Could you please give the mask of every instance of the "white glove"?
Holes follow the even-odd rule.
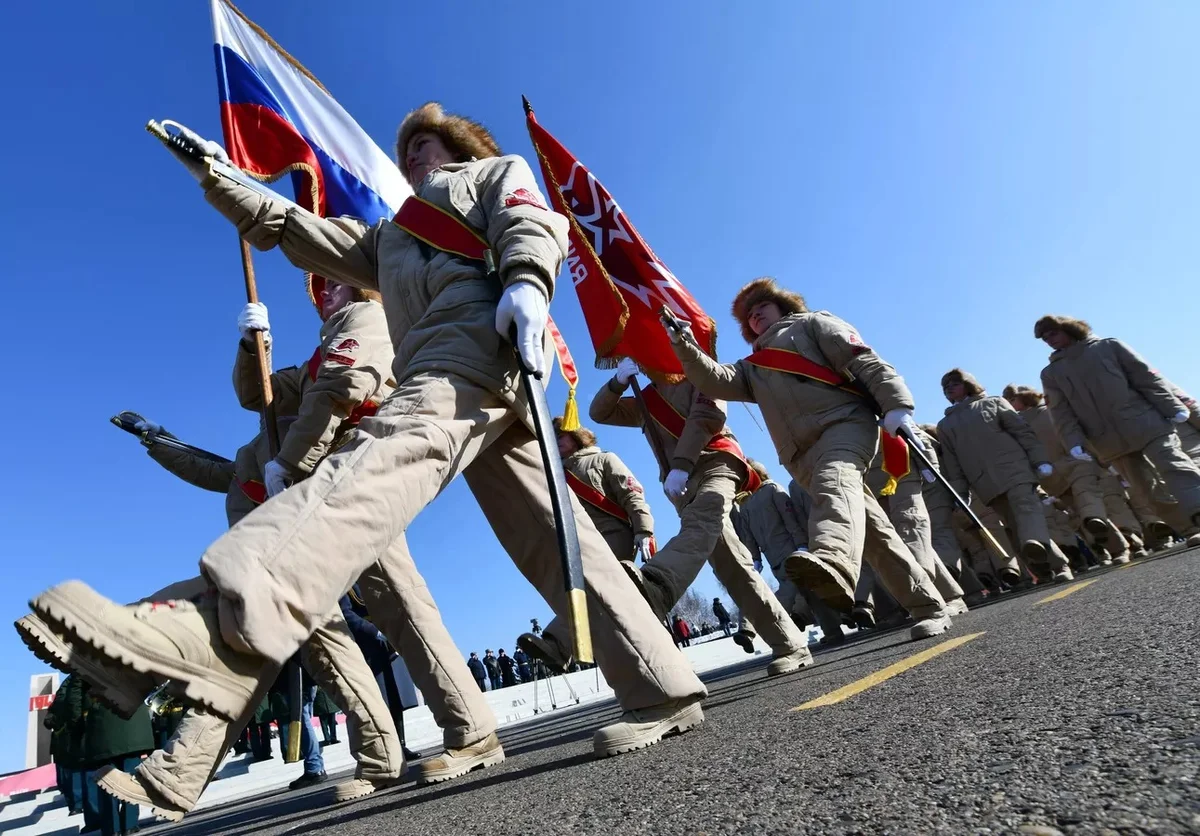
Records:
[[[634,541],[635,549],[641,550],[643,546],[647,546],[653,538],[653,534],[640,533],[634,534]]]
[[[205,139],[195,132],[185,126],[171,120],[163,120],[163,127],[172,126],[182,135],[203,148],[206,155],[226,164],[232,166],[232,162],[221,145],[213,141]],[[198,162],[192,158],[177,151],[172,145],[168,144],[168,148],[172,153],[188,170],[198,182],[203,180],[208,174],[208,167]]]
[[[1041,501],[1044,506],[1054,506],[1056,501],[1055,497],[1051,496],[1044,496]]]
[[[1054,470],[1051,464],[1047,463],[1042,463],[1037,466],[1037,472],[1039,476],[1047,477],[1053,474]]]
[[[510,327],[516,325],[516,340],[515,347],[524,365],[540,379],[546,372],[543,345],[543,336],[548,317],[547,300],[539,288],[528,282],[521,281],[510,285],[504,289],[496,311],[495,328],[502,337],[510,340]]]
[[[619,362],[615,377],[618,383],[626,387],[640,371],[638,364],[632,358],[626,357]]]
[[[237,322],[242,340],[247,343],[252,343],[254,333],[259,332],[263,333],[264,341],[268,346],[271,342],[270,325],[266,306],[261,303],[247,303],[239,314]]]
[[[912,411],[905,409],[894,409],[888,411],[882,418],[881,425],[889,435],[896,438],[899,428],[903,425],[908,425],[911,431],[914,423]]]
[[[263,473],[265,486],[268,497],[273,497],[282,492],[291,485],[291,479],[287,468],[272,459],[264,465]]]
[[[679,469],[672,469],[668,474],[663,484],[666,495],[672,500],[677,500],[685,495],[687,491],[687,483],[689,476],[687,472]]]
[[[144,418],[142,418],[134,423],[134,428],[141,436],[156,436],[162,432],[162,426],[155,422]]]
[[[1181,410],[1174,415],[1171,420],[1173,424],[1181,424],[1187,422],[1190,417],[1190,412],[1187,410]]]
[[[1084,462],[1091,462],[1095,459],[1080,446],[1075,446],[1068,451],[1073,459]]]

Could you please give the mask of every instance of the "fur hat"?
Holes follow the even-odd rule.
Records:
[[[769,481],[771,478],[769,473],[764,465],[759,461],[752,459],[747,459],[747,463],[752,470],[759,476],[762,481]]]
[[[1034,328],[1034,337],[1041,340],[1046,331],[1055,329],[1063,331],[1075,340],[1080,341],[1088,338],[1091,334],[1091,326],[1085,321],[1057,315],[1045,315],[1036,322]]]
[[[924,423],[917,426],[933,439],[939,441],[938,428],[936,424]]]
[[[753,345],[757,337],[748,325],[748,317],[752,308],[762,302],[774,302],[786,316],[792,314],[804,312],[808,310],[804,299],[801,295],[781,288],[773,277],[761,277],[750,282],[739,291],[732,304],[732,314],[739,323],[742,335],[746,342]]]
[[[1044,394],[1028,386],[1019,386],[1015,384],[1008,384],[1003,391],[1003,398],[1010,400],[1018,396],[1031,406],[1037,406],[1041,404],[1044,398]]]
[[[404,162],[410,140],[418,133],[426,132],[437,135],[459,162],[501,156],[501,150],[492,135],[484,126],[465,117],[446,113],[438,102],[429,102],[407,114],[399,127],[396,148],[397,162],[407,180],[408,174]]]
[[[597,440],[595,434],[586,428],[580,426],[577,430],[569,431],[565,431],[561,429],[563,418],[559,416],[553,419],[553,426],[556,434],[564,432],[572,437],[580,449],[591,447],[596,445]]]
[[[973,396],[983,394],[985,390],[973,376],[959,368],[953,368],[941,377],[941,386],[944,391],[947,384],[951,382],[960,382],[964,384],[965,390],[968,396]]]

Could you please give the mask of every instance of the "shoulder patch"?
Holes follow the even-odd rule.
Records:
[[[353,366],[356,361],[354,358],[339,354],[332,351],[326,355],[325,360],[329,362],[334,362],[346,366]]]
[[[503,200],[505,208],[510,208],[521,205],[528,205],[545,211],[547,207],[543,203],[538,195],[529,189],[525,188],[520,188],[506,195]]]
[[[625,484],[626,489],[643,495],[644,491],[640,483],[631,475],[626,477]]]
[[[359,348],[360,344],[357,340],[351,338],[347,338],[334,347],[334,351],[350,353]]]

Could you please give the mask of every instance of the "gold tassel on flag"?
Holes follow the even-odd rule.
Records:
[[[561,425],[561,429],[566,432],[571,432],[580,429],[580,421],[576,393],[576,387],[572,385],[569,389],[567,401],[563,414]]]

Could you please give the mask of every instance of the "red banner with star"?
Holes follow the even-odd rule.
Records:
[[[596,367],[611,368],[624,357],[633,358],[651,379],[673,381],[681,379],[684,373],[658,317],[663,305],[690,324],[699,346],[715,357],[716,326],[713,321],[644,241],[604,186],[560,143],[536,121],[532,108],[526,103],[527,125],[554,209],[570,220],[570,249],[566,264],[583,311],[596,352]]]

